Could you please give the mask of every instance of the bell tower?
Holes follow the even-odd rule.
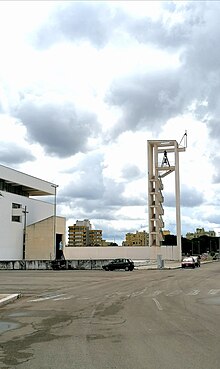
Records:
[[[163,217],[164,213],[163,205],[164,199],[162,192],[163,188],[163,178],[173,172],[175,173],[175,196],[176,220],[177,246],[179,250],[179,258],[182,259],[181,234],[180,203],[180,190],[179,167],[179,152],[185,151],[187,146],[187,135],[186,131],[183,137],[179,144],[178,144],[176,140],[149,140],[148,143],[148,206],[149,228],[149,246],[151,247],[155,246],[160,247],[163,240],[163,234],[162,230],[164,227]],[[168,157],[172,157],[170,161]]]

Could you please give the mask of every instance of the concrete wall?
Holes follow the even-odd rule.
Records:
[[[54,266],[54,262],[50,260],[33,260],[25,261],[19,260],[21,261],[0,261],[0,270],[54,270],[59,269]],[[107,260],[67,260],[60,262],[56,263],[57,266],[61,265],[62,269],[69,270],[90,270],[94,269],[97,270],[101,270],[103,265],[109,261]]]
[[[26,239],[25,246],[26,244],[25,260],[49,260],[54,259],[54,217],[50,217],[34,224],[30,225],[26,228]],[[65,243],[66,219],[62,217],[56,217],[56,234],[62,234],[62,241],[64,245]]]
[[[179,256],[178,250],[177,246],[146,247],[145,246],[139,247],[124,247],[117,246],[119,247],[64,247],[64,253],[66,260],[82,260],[89,259],[99,260],[106,259],[106,260],[118,258],[129,258],[133,260],[147,260],[145,259],[156,260],[158,255],[162,255],[163,260],[178,260]]]

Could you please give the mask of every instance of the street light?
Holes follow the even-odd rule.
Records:
[[[25,260],[26,252],[26,234],[27,218],[28,210],[27,212],[27,208],[26,204],[24,208],[23,208],[22,212],[24,215],[24,222],[23,237],[23,260]]]
[[[56,260],[56,213],[57,197],[57,187],[59,187],[59,185],[54,184],[50,185],[55,189],[54,194],[54,222],[53,226],[54,226],[53,232],[54,244],[54,260]]]

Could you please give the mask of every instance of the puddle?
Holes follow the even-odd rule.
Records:
[[[8,322],[4,322],[0,321],[0,334],[5,332],[11,330],[18,328],[20,325],[17,323]]]
[[[220,305],[220,297],[215,296],[217,297],[207,298],[201,299],[202,302],[206,304],[216,305]]]
[[[13,313],[7,316],[12,317],[23,317],[31,315],[27,312],[16,312],[18,313]]]

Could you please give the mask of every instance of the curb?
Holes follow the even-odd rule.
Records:
[[[21,294],[12,294],[10,295],[6,295],[6,297],[1,298],[1,294],[0,297],[0,306],[2,306],[14,301],[21,297]]]

